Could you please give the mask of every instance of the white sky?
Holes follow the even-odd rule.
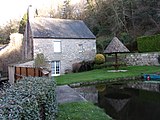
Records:
[[[5,22],[10,20],[11,19],[15,18],[20,17],[21,14],[24,13],[26,6],[27,6],[25,0],[3,0],[3,1],[1,0],[0,9],[0,24],[4,24]]]
[[[0,0],[0,26],[4,24],[11,19],[21,19],[24,14],[24,12],[25,14],[29,5],[33,5],[35,8],[46,7],[51,7],[51,3],[52,3],[52,7],[56,7],[58,4],[59,1],[60,3],[64,1],[65,0]],[[80,1],[81,0],[71,0],[71,4],[74,4]]]

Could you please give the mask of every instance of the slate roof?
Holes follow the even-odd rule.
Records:
[[[130,52],[123,44],[117,37],[116,38],[115,36],[109,44],[104,51],[104,53],[119,53]]]
[[[93,34],[84,23],[83,21],[79,20],[60,19],[52,18],[48,18],[36,17],[38,18],[33,18],[35,19],[31,21],[30,24],[33,38],[54,38],[61,39],[59,38],[68,39],[80,39],[95,39],[95,36]]]

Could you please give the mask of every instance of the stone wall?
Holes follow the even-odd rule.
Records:
[[[153,81],[150,82],[139,82],[132,84],[134,83],[129,83],[128,82],[127,87],[131,88],[140,89],[151,91],[160,92],[160,83],[157,82],[157,84],[155,80],[155,84]]]
[[[160,53],[156,52],[154,53],[131,53],[127,54],[125,58],[124,57],[124,62],[128,65],[134,66],[135,65],[141,65],[139,66],[148,65],[159,65],[158,58],[158,57],[160,54]]]
[[[33,40],[34,50],[34,57],[39,53],[43,53],[45,57],[48,61],[60,61],[61,69],[61,74],[65,73],[65,70],[70,69],[72,70],[72,65],[73,63],[77,63],[83,61],[87,61],[94,60],[94,58],[96,54],[96,40],[92,39],[35,39]],[[59,53],[54,53],[54,45],[54,41],[58,41],[56,40],[61,41],[61,52]]]
[[[83,86],[85,87],[81,87],[73,88],[73,89],[82,96],[88,101],[94,103],[98,103],[98,91],[95,86]]]

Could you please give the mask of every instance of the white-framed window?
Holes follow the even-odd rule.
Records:
[[[52,61],[51,64],[51,74],[52,76],[56,76],[60,75],[60,61]]]
[[[57,53],[61,52],[61,41],[54,41],[53,45],[54,43],[54,52]]]

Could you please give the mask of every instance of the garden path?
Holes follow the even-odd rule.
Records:
[[[61,86],[57,86],[56,91],[56,96],[57,94],[56,98],[57,96],[57,101],[59,104],[66,103],[74,102],[87,101],[84,97],[83,97],[70,87],[68,85],[65,85]]]

